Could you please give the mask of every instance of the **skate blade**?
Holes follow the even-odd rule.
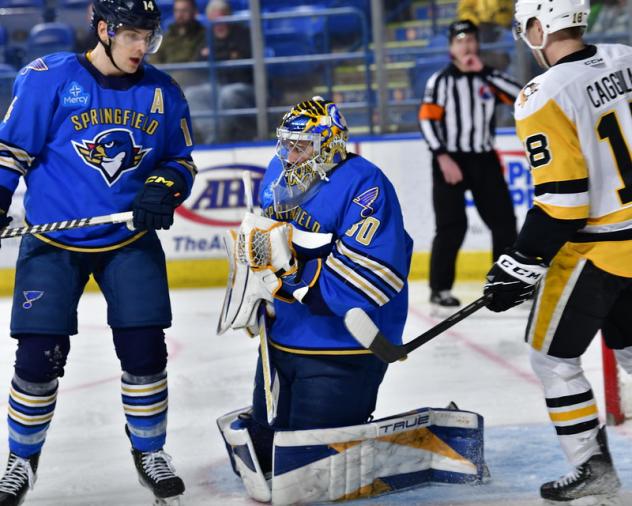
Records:
[[[568,501],[564,501],[562,502],[558,501],[544,500],[543,504],[553,506],[558,506],[562,505],[569,506],[624,506],[623,503],[618,495],[596,495],[594,496],[588,496]]]
[[[181,506],[181,495],[165,498],[161,498],[157,497],[152,494],[154,501],[151,506]],[[151,492],[151,489],[148,484],[147,485],[139,475],[138,480],[140,484]]]

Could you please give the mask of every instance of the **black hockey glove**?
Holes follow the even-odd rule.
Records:
[[[146,180],[144,185],[138,193],[132,205],[133,217],[133,225],[135,229],[169,229],[174,220],[174,209],[184,200],[187,190],[184,178],[176,170],[162,167],[153,172]]]
[[[487,307],[494,312],[502,312],[520,304],[532,297],[538,282],[548,268],[542,259],[528,257],[514,250],[509,250],[499,257],[486,276],[487,282],[484,287],[484,295],[492,295]]]
[[[11,204],[13,192],[11,192],[7,187],[0,186],[0,230],[6,228],[12,222],[13,218],[7,215],[8,210]]]

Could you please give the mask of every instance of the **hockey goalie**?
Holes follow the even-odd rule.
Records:
[[[230,232],[226,244],[232,270],[217,332],[242,328],[261,337],[252,406],[226,414],[217,421],[234,469],[252,498],[277,505],[352,499],[391,492],[432,482],[480,483],[486,476],[483,454],[483,417],[453,407],[444,409],[421,408],[373,422],[378,389],[388,366],[358,344],[344,327],[343,317],[350,308],[361,307],[393,344],[400,344],[408,306],[408,277],[413,242],[405,230],[396,190],[381,170],[364,158],[346,151],[348,127],[336,104],[317,96],[294,106],[284,117],[277,133],[276,154],[265,173],[260,189],[262,215],[249,211],[238,230]]]

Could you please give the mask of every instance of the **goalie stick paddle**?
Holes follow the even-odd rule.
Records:
[[[133,218],[133,214],[130,210],[129,212],[118,213],[88,218],[75,219],[36,225],[28,225],[20,227],[11,228],[7,228],[0,230],[0,239],[11,238],[31,234],[51,232],[88,227],[105,224],[127,223],[131,223]]]
[[[344,321],[346,328],[363,347],[370,350],[383,362],[390,363],[406,358],[409,353],[436,337],[460,321],[477,311],[488,303],[490,296],[482,296],[427,331],[406,344],[398,345],[391,343],[381,332],[363,309],[359,308],[352,308],[345,314]]]

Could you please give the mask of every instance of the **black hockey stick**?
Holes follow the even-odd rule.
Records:
[[[464,319],[483,307],[489,302],[490,296],[482,296],[427,331],[406,344],[396,345],[390,342],[381,332],[364,310],[357,308],[352,308],[345,314],[344,321],[346,328],[363,347],[370,350],[383,362],[390,363],[400,360],[405,359],[410,352],[421,346],[439,335],[460,321]]]
[[[20,227],[11,228],[7,228],[0,230],[0,239],[16,237],[30,234],[34,234],[81,228],[105,224],[128,223],[132,222],[133,215],[130,210],[129,212],[118,213],[88,218],[75,219],[36,225],[28,225]]]

